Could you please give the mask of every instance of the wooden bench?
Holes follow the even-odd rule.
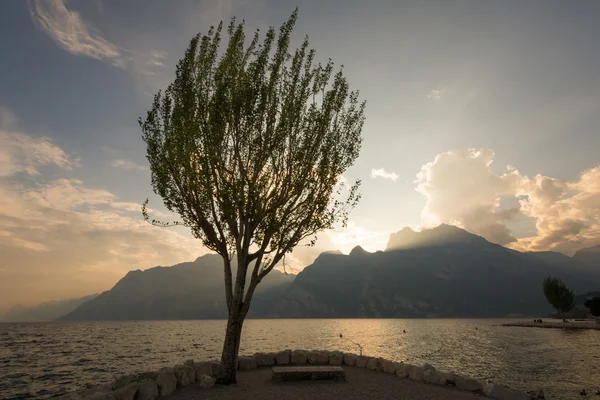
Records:
[[[281,381],[317,380],[324,380],[345,381],[346,377],[345,370],[338,366],[291,366],[287,367],[272,367],[272,380]]]

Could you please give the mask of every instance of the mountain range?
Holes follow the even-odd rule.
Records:
[[[95,298],[98,294],[93,294],[84,297],[43,303],[36,306],[29,307],[25,307],[21,305],[17,305],[11,308],[4,316],[0,322],[35,322],[52,321],[71,312],[82,304]]]
[[[578,251],[573,258],[557,252],[520,252],[497,245],[457,227],[443,224],[435,228],[416,232],[407,227],[391,235],[385,251],[368,252],[358,245],[347,255],[334,251],[321,253],[316,260],[297,275],[288,275],[276,270],[272,271],[257,288],[248,317],[253,318],[363,318],[468,317],[544,316],[552,312],[542,293],[542,280],[549,275],[559,277],[578,294],[600,290],[600,268],[595,268],[595,248]],[[217,319],[227,318],[221,257],[210,253],[194,261],[173,266],[131,271],[110,290],[86,301],[59,319],[67,320]]]

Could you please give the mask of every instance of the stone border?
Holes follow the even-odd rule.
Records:
[[[522,321],[502,324],[501,326],[510,327],[520,327],[537,328],[560,329],[579,329],[600,330],[600,319],[596,320],[597,321],[592,320],[584,322],[582,321],[570,321],[565,323],[561,321],[560,322],[552,321],[551,322],[545,321],[541,323],[530,321]]]
[[[382,358],[332,351],[285,350],[275,353],[257,353],[251,356],[238,356],[238,370],[243,371],[278,365],[303,365],[307,364],[357,367],[396,375],[400,377],[430,384],[455,387],[462,390],[481,394],[497,400],[521,400],[544,399],[543,392],[527,393],[500,385],[482,382],[470,377],[461,376],[456,374],[438,371],[428,363],[420,366],[391,361]],[[126,375],[119,377],[111,384],[92,387],[60,396],[58,399],[69,400],[156,400],[172,393],[177,389],[197,383],[199,387],[208,388],[213,386],[221,364],[217,361],[196,362],[189,360],[172,368],[163,368],[156,372]]]

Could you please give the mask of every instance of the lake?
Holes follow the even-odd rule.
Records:
[[[417,364],[428,362],[440,370],[460,373],[526,390],[543,388],[547,399],[577,399],[582,388],[589,392],[600,388],[600,331],[586,330],[570,331],[496,326],[510,320],[472,319],[329,319],[296,320],[280,319],[276,320],[249,320],[245,322],[240,354],[248,354],[293,349],[320,349],[359,352],[359,348],[352,341],[362,345],[364,354]],[[117,375],[155,370],[191,359],[206,360],[219,358],[226,321],[135,321],[129,322],[56,323],[0,323],[0,399],[49,398],[62,392],[82,388],[86,383],[107,384]]]

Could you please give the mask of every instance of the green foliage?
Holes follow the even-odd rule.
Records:
[[[584,304],[585,307],[589,309],[590,314],[596,317],[600,317],[600,297],[594,297],[594,298],[587,300]]]
[[[560,312],[564,319],[564,314],[572,310],[575,305],[575,297],[573,291],[566,287],[566,285],[560,279],[549,276],[543,281],[543,289],[545,297],[551,306]]]
[[[245,270],[254,261],[251,287],[255,286],[274,266],[302,240],[309,238],[313,244],[316,233],[346,222],[349,210],[355,206],[360,197],[357,191],[360,180],[348,188],[340,184],[340,177],[357,159],[361,145],[365,103],[359,101],[359,92],[350,90],[342,69],[336,72],[331,60],[324,65],[315,62],[315,51],[309,48],[308,37],[292,54],[288,53],[290,38],[297,16],[297,9],[277,33],[270,27],[261,43],[258,30],[247,44],[243,24],[232,20],[227,30],[229,42],[224,50],[220,49],[223,22],[205,34],[195,36],[177,66],[175,79],[163,93],[158,93],[145,119],[139,121],[146,144],[154,192],[161,196],[167,209],[179,214],[184,225],[208,248],[220,254],[225,261],[227,299],[233,298],[231,274],[226,262],[237,254],[239,269],[236,284],[241,280],[241,293],[244,293]],[[156,225],[172,225],[153,220]],[[252,288],[245,301],[252,297]],[[149,219],[144,205],[144,217]]]

